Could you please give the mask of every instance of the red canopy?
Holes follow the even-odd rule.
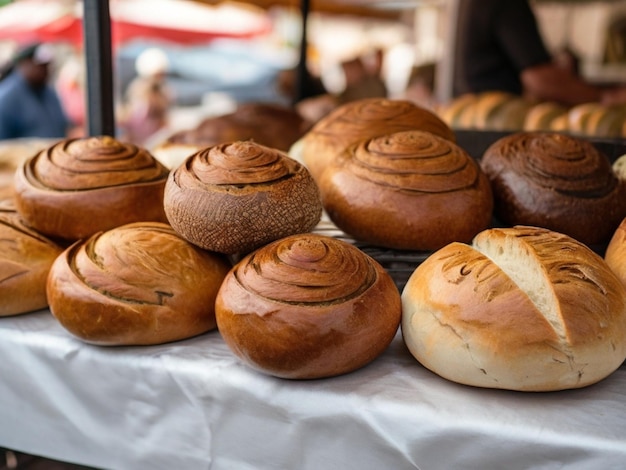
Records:
[[[241,38],[252,37],[270,32],[271,25],[268,17],[261,10],[238,7],[232,4],[214,5],[206,5],[184,0],[120,0],[111,2],[111,31],[113,46],[119,45],[136,38],[155,39],[183,44],[190,44],[209,41],[213,39],[226,37]],[[67,2],[53,2],[37,0],[21,0],[0,8],[0,39],[9,39],[22,43],[36,41],[56,42],[65,41],[80,47],[83,43],[82,13],[79,4],[68,6]]]

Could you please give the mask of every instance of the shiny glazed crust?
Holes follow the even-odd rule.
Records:
[[[128,223],[143,221],[166,221],[163,206],[163,191],[169,171],[148,152],[131,144],[123,143],[111,137],[102,136],[64,140],[42,151],[19,167],[15,175],[16,205],[26,224],[49,236],[72,241],[87,237],[99,231],[106,230]]]
[[[166,223],[134,223],[92,236],[88,240],[76,242],[55,261],[48,276],[47,287],[50,310],[63,327],[83,341],[99,345],[141,345],[158,344],[188,338],[216,328],[214,308],[215,297],[223,279],[230,268],[230,264],[222,256],[201,250],[179,237]]]
[[[335,224],[356,239],[389,248],[413,250],[435,250],[453,241],[469,242],[478,232],[488,227],[492,220],[493,200],[489,183],[476,161],[454,143],[427,132],[417,131],[405,131],[365,140],[350,148],[322,173],[319,183],[324,208]]]
[[[228,254],[247,253],[269,242],[289,235],[312,230],[321,218],[322,206],[318,188],[305,167],[280,151],[247,141],[226,143],[198,151],[171,173],[166,185],[164,200],[165,210],[169,221],[174,229],[189,241],[205,249]]]
[[[430,132],[451,141],[455,140],[454,133],[446,123],[434,113],[405,100],[394,100],[382,98],[368,98],[347,103],[339,107],[323,118],[303,137],[302,158],[305,164],[315,179],[319,177],[321,173],[339,154],[350,146],[362,140],[396,132],[411,130],[418,130]]]
[[[516,227],[505,229],[491,229],[480,233],[471,246],[454,242],[436,252],[414,271],[402,293],[403,309],[402,333],[409,350],[424,366],[447,379],[468,385],[524,391],[549,391],[583,387],[602,380],[619,367],[626,357],[626,291],[604,261],[586,246],[562,234],[532,227]]]
[[[626,182],[618,180],[612,169],[610,161],[590,143],[582,139],[560,134],[559,133],[519,133],[502,138],[489,147],[481,160],[481,165],[492,185],[495,203],[495,214],[500,221],[508,225],[529,225],[543,227],[569,235],[582,242],[590,245],[608,242],[617,227],[626,214]]]
[[[51,265],[63,250],[53,242],[25,226],[16,212],[0,210],[0,316],[5,316],[25,313],[45,308],[48,304],[46,296],[46,281]]]
[[[377,262],[355,247],[337,239],[311,234],[293,236],[271,243],[248,255],[237,264],[225,279],[216,299],[216,313],[218,328],[228,346],[245,364],[267,374],[289,379],[307,379],[333,376],[353,371],[372,361],[384,351],[397,332],[401,316],[400,295],[392,279]]]

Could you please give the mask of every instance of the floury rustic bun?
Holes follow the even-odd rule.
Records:
[[[612,168],[610,160],[586,140],[557,133],[524,132],[511,135],[498,140],[487,149],[481,160],[481,165],[492,185],[495,204],[495,214],[500,221],[508,225],[525,225],[540,226],[566,234],[588,245],[607,243],[617,227],[626,216],[626,181],[618,179]]]
[[[434,253],[413,272],[402,293],[403,312],[402,333],[409,350],[422,365],[446,379],[467,385],[523,391],[551,391],[583,387],[602,380],[618,368],[626,357],[626,290],[601,257],[584,245],[565,235],[539,228],[519,227],[487,230],[477,235],[472,245],[453,243]]]
[[[248,141],[239,141],[221,144],[198,151],[172,172],[166,184],[164,204],[168,219],[174,229],[189,241],[205,249],[227,254],[244,254],[265,244],[283,237],[312,230],[321,219],[322,206],[317,186],[306,168],[280,151]]]
[[[107,136],[63,140],[38,153],[18,168],[15,175],[16,205],[26,224],[38,231],[51,237],[73,241],[87,237],[99,231],[106,230],[128,223],[143,221],[166,221],[163,205],[163,192],[169,171],[146,150]]]
[[[165,223],[147,222],[130,224],[94,235],[86,240],[77,242],[56,259],[48,276],[47,289],[50,311],[63,327],[84,342],[100,345],[146,345],[163,343],[189,338],[216,328],[214,303],[220,285],[231,266],[223,256],[199,249],[183,239]]]
[[[218,328],[227,345],[245,364],[267,374],[288,379],[310,379],[334,376],[355,370],[371,362],[385,350],[397,332],[401,316],[400,294],[389,274],[374,260],[352,245],[337,239],[313,234],[303,234],[288,237],[269,244],[248,255],[238,263],[224,280],[216,301],[216,313]]]
[[[364,140],[349,148],[324,170],[318,180],[324,207],[330,218],[338,227],[358,240],[389,248],[411,250],[435,250],[453,241],[469,242],[479,232],[487,228],[492,221],[493,199],[489,182],[477,162],[453,142],[427,132],[417,131],[404,131]]]
[[[42,309],[48,306],[46,295],[46,281],[51,265],[63,250],[52,241],[25,226],[16,212],[10,209],[4,210],[0,204],[0,316],[16,315]],[[6,200],[8,206],[10,201]]]
[[[380,98],[368,98],[350,102],[340,106],[323,118],[292,147],[289,154],[304,162],[314,178],[318,179],[323,170],[342,152],[352,145],[362,140],[396,132],[411,130],[427,131],[451,141],[455,140],[454,132],[436,114],[409,101]]]

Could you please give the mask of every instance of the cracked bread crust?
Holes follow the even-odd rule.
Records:
[[[505,229],[490,229],[478,234],[471,246],[459,243],[450,244],[433,254],[415,270],[402,293],[403,309],[402,332],[408,348],[421,364],[444,378],[467,385],[525,391],[550,391],[583,387],[602,380],[619,367],[626,357],[626,290],[601,258],[585,246],[562,234],[532,227],[517,227]]]

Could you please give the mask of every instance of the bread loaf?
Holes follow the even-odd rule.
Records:
[[[499,139],[487,149],[481,160],[481,165],[492,185],[495,204],[495,214],[500,221],[508,225],[526,225],[539,226],[567,234],[586,244],[593,245],[606,243],[626,214],[626,182],[618,179],[612,169],[611,162],[590,143],[584,139],[555,133],[526,133],[522,132]]]
[[[626,218],[620,224],[611,238],[607,246],[604,256],[605,261],[611,269],[618,277],[622,283],[626,286]]]
[[[458,243],[449,244],[429,257],[411,275],[402,293],[403,314],[402,333],[409,350],[421,364],[444,378],[467,385],[525,391],[550,391],[583,387],[604,379],[620,366],[626,357],[626,290],[602,258],[584,245],[565,235],[539,228],[517,227],[501,229],[489,229],[478,234],[471,246]]]
[[[309,129],[310,125],[298,112],[292,109],[278,105],[263,103],[247,103],[239,106],[233,112],[222,115],[206,118],[193,129],[178,131],[156,146],[153,152],[156,157],[169,168],[176,168],[190,155],[204,148],[228,142],[249,140],[268,147],[286,151]]]
[[[42,309],[48,306],[46,295],[46,279],[51,266],[54,261],[61,253],[63,249],[52,241],[25,226],[16,212],[11,210],[8,204],[0,208],[0,316],[15,315]]]
[[[15,173],[16,207],[27,225],[48,236],[72,241],[87,237],[99,231],[106,230],[128,223],[140,221],[166,221],[163,206],[163,192],[169,171],[147,151],[107,136],[63,140],[40,152],[22,164]]]
[[[409,101],[380,98],[369,98],[350,102],[340,106],[319,121],[293,148],[295,155],[290,152],[294,157],[303,161],[315,179],[318,179],[324,169],[342,152],[352,145],[362,140],[405,130],[420,130],[430,132],[451,141],[455,140],[454,132],[436,114]]]
[[[311,234],[300,234],[275,241],[246,256],[228,274],[221,287],[216,300],[216,316],[219,330],[229,348],[248,366],[267,374],[290,379],[308,379],[335,376],[353,371],[371,362],[385,350],[397,332],[401,316],[400,294],[389,274],[373,259],[352,245],[334,238]]]
[[[492,221],[493,199],[489,182],[476,161],[454,143],[427,132],[417,131],[405,131],[361,141],[346,151],[322,173],[319,182],[324,207],[330,218],[338,227],[358,240],[384,247],[411,250],[435,250],[452,241],[468,242],[480,231],[488,227]]]
[[[100,345],[150,345],[185,339],[216,328],[214,304],[219,287],[231,266],[223,256],[199,249],[178,236],[167,224],[155,222],[129,224],[96,234],[86,240],[76,242],[57,258],[50,271],[47,282],[47,293],[51,312],[64,328],[84,342]]]
[[[306,168],[280,151],[248,141],[224,143],[198,151],[172,172],[165,189],[164,206],[169,221],[174,229],[186,239],[205,249],[227,254],[244,254],[271,241],[296,233],[307,232],[314,228],[321,218],[322,206],[318,189]]]

